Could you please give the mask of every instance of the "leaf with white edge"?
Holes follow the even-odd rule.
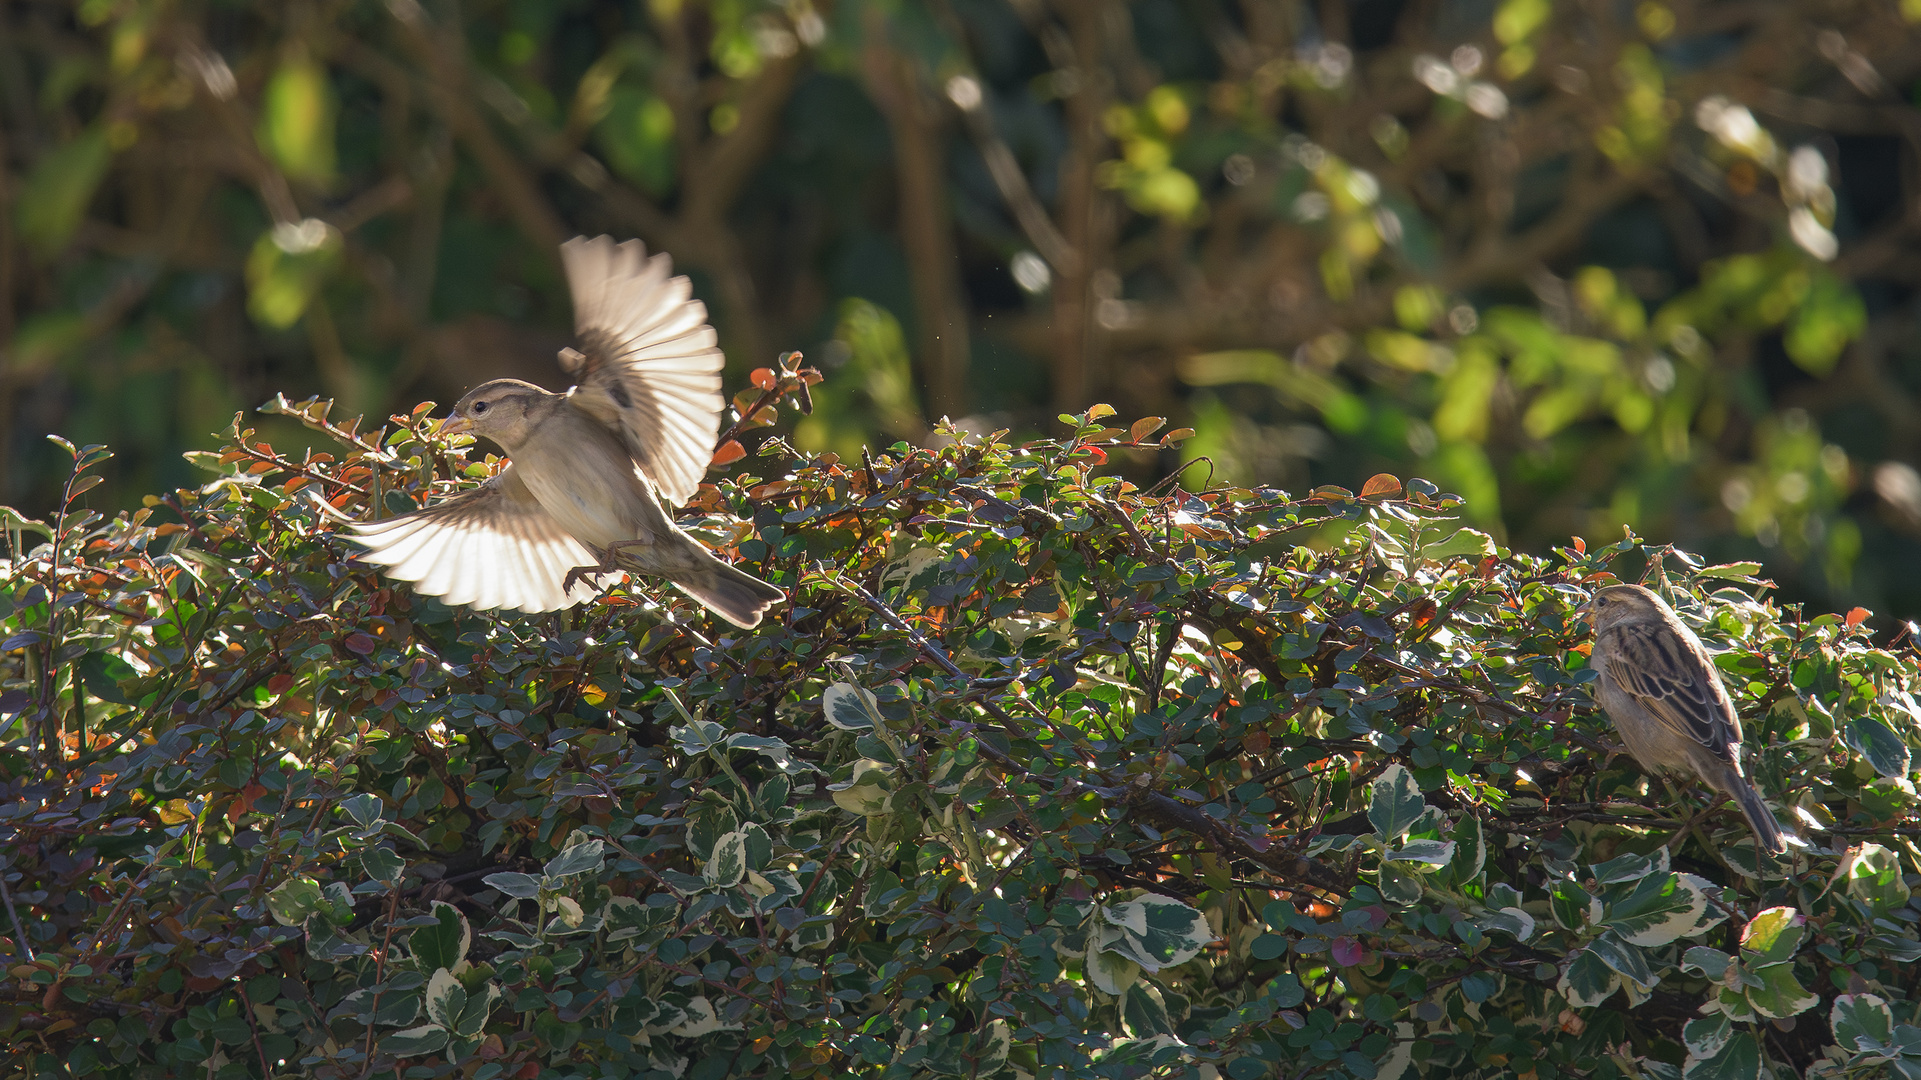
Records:
[[[978,1045],[978,1068],[975,1075],[987,1076],[999,1070],[1006,1062],[1011,1051],[1012,1029],[1006,1020],[995,1020],[989,1022],[981,1033]]]
[[[1583,950],[1576,955],[1563,972],[1556,988],[1570,1004],[1578,1008],[1597,1007],[1620,987],[1621,979],[1618,974],[1590,950]]]
[[[502,996],[500,988],[490,980],[480,993],[469,993],[467,1003],[452,1029],[452,1034],[459,1038],[476,1038],[483,1031],[492,1007]]]
[[[1690,948],[1683,954],[1682,965],[1684,970],[1702,974],[1711,981],[1718,982],[1722,980],[1733,959],[1728,955],[1708,947],[1696,946]]]
[[[1416,1042],[1414,1024],[1407,1022],[1400,1022],[1395,1025],[1394,1038],[1387,1053],[1377,1064],[1374,1080],[1404,1080],[1412,1064],[1412,1052]]]
[[[327,901],[320,884],[312,878],[300,877],[286,880],[270,891],[267,897],[268,910],[276,922],[284,926],[300,926],[308,916],[322,911]]]
[[[711,721],[695,721],[686,725],[671,728],[669,734],[681,751],[688,756],[696,756],[710,752],[721,752],[726,736],[724,728],[718,723]]]
[[[1392,842],[1406,835],[1428,808],[1410,771],[1396,762],[1370,783],[1369,821],[1383,839]]]
[[[1746,997],[1756,1012],[1772,1019],[1785,1019],[1820,1005],[1820,997],[1801,986],[1794,974],[1792,964],[1781,963],[1755,969],[1750,973],[1762,980],[1763,986],[1746,988]]]
[[[685,1007],[685,1019],[671,1029],[670,1034],[684,1038],[691,1038],[725,1029],[737,1029],[741,1025],[723,1022],[710,1000],[703,996],[692,998]]]
[[[1649,967],[1644,953],[1638,947],[1628,944],[1611,930],[1601,934],[1587,945],[1587,950],[1601,959],[1607,966],[1627,979],[1646,986],[1652,986],[1658,981]]]
[[[552,859],[547,862],[543,869],[546,876],[552,878],[569,877],[600,870],[605,848],[603,841],[595,839],[574,844],[563,849]]]
[[[1418,903],[1424,892],[1422,881],[1418,873],[1389,862],[1382,865],[1378,871],[1377,882],[1383,899],[1393,906],[1405,908]]]
[[[1146,980],[1138,980],[1127,989],[1121,1000],[1121,1016],[1124,1027],[1133,1037],[1144,1038],[1160,1034],[1174,1034],[1174,1025],[1160,990]]]
[[[1726,918],[1712,907],[1706,890],[1715,886],[1693,875],[1670,873],[1645,878],[1629,896],[1607,909],[1605,924],[1635,946],[1656,947],[1670,943],[1682,937],[1695,935]]]
[[[719,888],[731,888],[740,884],[745,877],[747,869],[746,839],[743,833],[737,830],[725,834],[716,841],[711,855],[702,868],[702,877],[709,885]]]
[[[1734,1025],[1723,1015],[1715,1015],[1691,1020],[1683,1026],[1683,1039],[1690,1057],[1707,1058],[1717,1054],[1735,1033]]]
[[[1454,853],[1449,870],[1451,879],[1458,883],[1470,882],[1479,877],[1485,864],[1487,847],[1484,830],[1478,819],[1470,815],[1463,815],[1452,834]]]
[[[1411,862],[1438,869],[1447,866],[1454,859],[1456,846],[1454,841],[1442,841],[1430,839],[1415,839],[1407,841],[1400,849],[1389,852],[1387,857],[1390,861]]]
[[[1846,891],[1849,896],[1877,912],[1885,912],[1908,904],[1910,891],[1904,882],[1899,859],[1890,849],[1874,843],[1862,843],[1851,849],[1838,872],[1845,880]]]
[[[471,926],[457,908],[443,901],[433,901],[433,908],[436,924],[417,929],[409,938],[408,947],[423,969],[431,970],[439,968],[457,969],[465,959],[472,940]]]
[[[1754,967],[1785,963],[1791,961],[1805,932],[1805,917],[1794,907],[1778,906],[1761,911],[1744,927],[1740,940],[1745,962]]]
[[[538,894],[542,880],[524,873],[513,872],[499,872],[483,877],[484,884],[507,896],[519,899],[534,899]]]
[[[1108,918],[1117,924],[1123,937],[1121,948],[1147,971],[1153,972],[1186,963],[1216,938],[1203,914],[1181,901],[1156,894],[1148,893],[1107,909]],[[1139,920],[1144,920],[1145,930],[1134,930]]]
[[[846,781],[827,786],[835,804],[851,813],[867,817],[872,817],[887,813],[892,806],[892,767],[875,759],[860,759],[854,763],[851,777]]]
[[[1113,996],[1119,996],[1140,977],[1141,965],[1127,955],[1109,946],[1120,946],[1125,936],[1125,931],[1111,927],[1102,927],[1089,934],[1089,944],[1084,961],[1084,972],[1088,980],[1098,991]]]
[[[866,731],[881,722],[877,699],[871,692],[852,683],[843,682],[830,684],[822,695],[823,715],[830,725],[844,731]]]
[[[382,847],[363,848],[359,854],[362,867],[370,879],[390,886],[398,884],[405,869],[406,861],[390,847]]]
[[[616,896],[609,901],[605,914],[605,919],[608,930],[606,940],[610,943],[631,939],[640,936],[652,925],[647,914],[648,908],[634,897]]]
[[[792,747],[786,742],[778,738],[737,733],[727,737],[722,746],[729,750],[740,749],[753,751],[772,762],[784,775],[791,776],[799,773],[818,771],[815,767],[792,756]]]
[[[436,1053],[445,1048],[450,1034],[447,1029],[437,1024],[427,1024],[393,1033],[382,1039],[380,1043],[381,1051],[397,1058],[414,1057]]]
[[[1892,1011],[1885,1000],[1875,994],[1842,994],[1836,998],[1830,1009],[1830,1021],[1836,1041],[1843,1048],[1862,1051],[1877,1051],[1892,1044],[1894,1037],[1894,1023]]]
[[[1711,1056],[1703,1058],[1689,1057],[1683,1069],[1684,1080],[1762,1080],[1766,1075],[1760,1045],[1751,1034],[1741,1032],[1732,1036],[1718,1052]]]
[[[1474,917],[1473,922],[1485,932],[1503,932],[1520,942],[1524,942],[1532,937],[1536,929],[1535,919],[1523,909],[1516,907],[1508,907],[1493,911],[1486,911]]]
[[[363,793],[340,801],[339,808],[353,821],[364,828],[369,827],[382,820],[382,802],[377,795]]]
[[[1626,854],[1591,866],[1596,883],[1602,885],[1641,880],[1651,875],[1666,873],[1669,868],[1668,856],[1665,848],[1658,848],[1653,855]]]
[[[467,1005],[467,995],[464,988],[448,969],[442,967],[435,971],[428,981],[424,995],[423,1003],[427,1017],[432,1022],[450,1030],[454,1028]]]

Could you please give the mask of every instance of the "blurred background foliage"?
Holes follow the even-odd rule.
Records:
[[[11,0],[0,16],[0,500],[37,515],[53,507],[65,464],[44,433],[114,445],[119,471],[90,498],[111,508],[190,479],[180,454],[278,390],[380,415],[505,374],[552,384],[571,320],[554,247],[576,232],[637,236],[673,255],[711,307],[737,386],[784,348],[801,348],[831,376],[796,438],[816,450],[925,438],[941,414],[1025,436],[1096,400],[1197,428],[1186,483],[1349,484],[1380,471],[1426,476],[1465,496],[1471,516],[1523,549],[1632,528],[1725,559],[1759,557],[1792,597],[1921,617],[1921,336],[1916,329],[1921,0],[1321,0],[294,0]],[[1183,467],[1182,459],[1115,461],[1143,479]],[[295,446],[306,434],[265,418],[262,433]]]

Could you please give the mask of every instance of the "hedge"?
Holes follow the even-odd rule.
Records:
[[[762,627],[739,633],[647,580],[553,617],[451,610],[357,565],[335,519],[401,511],[489,475],[501,462],[438,439],[427,405],[374,431],[328,420],[325,402],[275,403],[338,447],[286,455],[236,421],[225,452],[196,456],[215,476],[110,518],[78,506],[104,448],[77,448],[66,513],[44,524],[7,513],[7,585],[1,592],[0,892],[9,958],[0,1025],[11,1075],[254,1077],[1232,1077],[1608,1077],[1921,1076],[1914,796],[1915,649],[1873,640],[1860,612],[1814,616],[1774,603],[1752,565],[1706,566],[1673,547],[1575,541],[1545,557],[1498,550],[1429,482],[1378,477],[1362,491],[1145,490],[1118,474],[1148,471],[1184,434],[1105,426],[1108,408],[1064,418],[1069,434],[1023,446],[960,431],[844,461],[769,438],[700,492],[686,524],[791,595]],[[1610,571],[1657,586],[1713,648],[1746,722],[1751,776],[1802,837],[1780,861],[1759,854],[1735,809],[1647,781],[1590,701],[1579,605]]]

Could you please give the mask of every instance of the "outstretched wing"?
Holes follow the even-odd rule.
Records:
[[[479,609],[512,609],[535,613],[565,608],[591,599],[597,591],[583,579],[568,593],[561,588],[568,571],[600,561],[541,507],[511,465],[480,487],[415,512],[376,522],[354,524],[355,539],[368,549],[360,558],[385,568],[387,576],[414,583],[415,591]]]
[[[1612,637],[1601,674],[1668,728],[1696,742],[1720,758],[1731,761],[1742,738],[1738,718],[1725,691],[1703,654],[1697,654],[1674,628],[1665,624],[1625,623],[1605,631]]]
[[[724,400],[720,392],[724,358],[701,301],[693,299],[687,277],[671,275],[671,260],[663,253],[649,258],[641,241],[614,242],[607,236],[569,240],[560,248],[574,302],[580,351],[561,354],[563,366],[579,380],[570,398],[573,404],[620,434],[630,453],[659,491],[675,505],[693,496],[712,458]]]

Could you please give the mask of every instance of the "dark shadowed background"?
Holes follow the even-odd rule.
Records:
[[[68,459],[44,434],[111,444],[119,456],[92,506],[131,507],[146,492],[201,480],[179,456],[276,392],[337,398],[336,414],[384,415],[506,373],[554,385],[571,318],[554,246],[577,232],[640,237],[692,275],[728,350],[730,392],[790,348],[830,374],[794,440],[817,450],[925,439],[943,414],[973,428],[1056,431],[1054,414],[1098,401],[1196,429],[1184,481],[1357,486],[1376,471],[1425,476],[1464,495],[1477,522],[1522,548],[1634,530],[1726,560],[1759,559],[1790,595],[1829,609],[1865,603],[1884,620],[1921,615],[1921,340],[1916,321],[1921,2],[1470,0],[1018,0],[278,3],[13,0],[0,14],[0,500],[35,516],[53,507]],[[1181,466],[1173,457],[1114,463],[1146,480]],[[298,445],[302,429],[257,417],[277,445]]]

